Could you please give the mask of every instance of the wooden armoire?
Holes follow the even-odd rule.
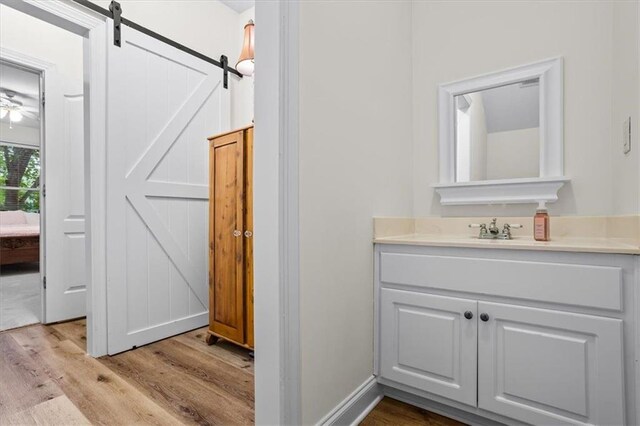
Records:
[[[220,337],[247,348],[254,349],[253,306],[253,201],[252,183],[253,155],[253,125],[209,138],[210,183],[209,236],[209,329],[206,340],[208,344],[214,344]]]

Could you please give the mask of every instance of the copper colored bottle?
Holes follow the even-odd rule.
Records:
[[[534,239],[538,241],[549,241],[550,237],[550,231],[549,216],[544,201],[541,201],[534,217]]]

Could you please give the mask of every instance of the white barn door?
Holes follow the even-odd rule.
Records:
[[[208,320],[208,136],[228,130],[230,125],[230,92],[222,87],[222,69],[123,25],[122,30],[122,48],[110,43],[108,61],[107,216],[107,277],[108,353],[113,354],[206,325]]]
[[[69,82],[54,69],[48,69],[45,74],[45,135],[43,147],[44,198],[44,217],[41,237],[44,241],[44,268],[43,273],[46,280],[44,322],[51,323],[86,316],[85,238],[84,179],[84,113],[82,89],[82,81]]]

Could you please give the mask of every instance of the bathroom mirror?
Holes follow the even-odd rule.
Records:
[[[441,197],[441,204],[468,204],[531,203],[543,200],[552,202],[557,200],[557,192],[567,179],[563,175],[563,115],[562,58],[557,58],[451,83],[441,85],[439,92],[440,182],[434,186]]]
[[[455,181],[460,182],[539,177],[540,134],[539,129],[539,78],[459,95],[455,96],[455,172]]]

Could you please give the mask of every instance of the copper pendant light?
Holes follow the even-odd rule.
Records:
[[[253,20],[251,20],[244,26],[244,39],[242,51],[239,59],[236,65],[236,69],[242,74],[246,76],[251,76],[254,72],[254,24]]]

